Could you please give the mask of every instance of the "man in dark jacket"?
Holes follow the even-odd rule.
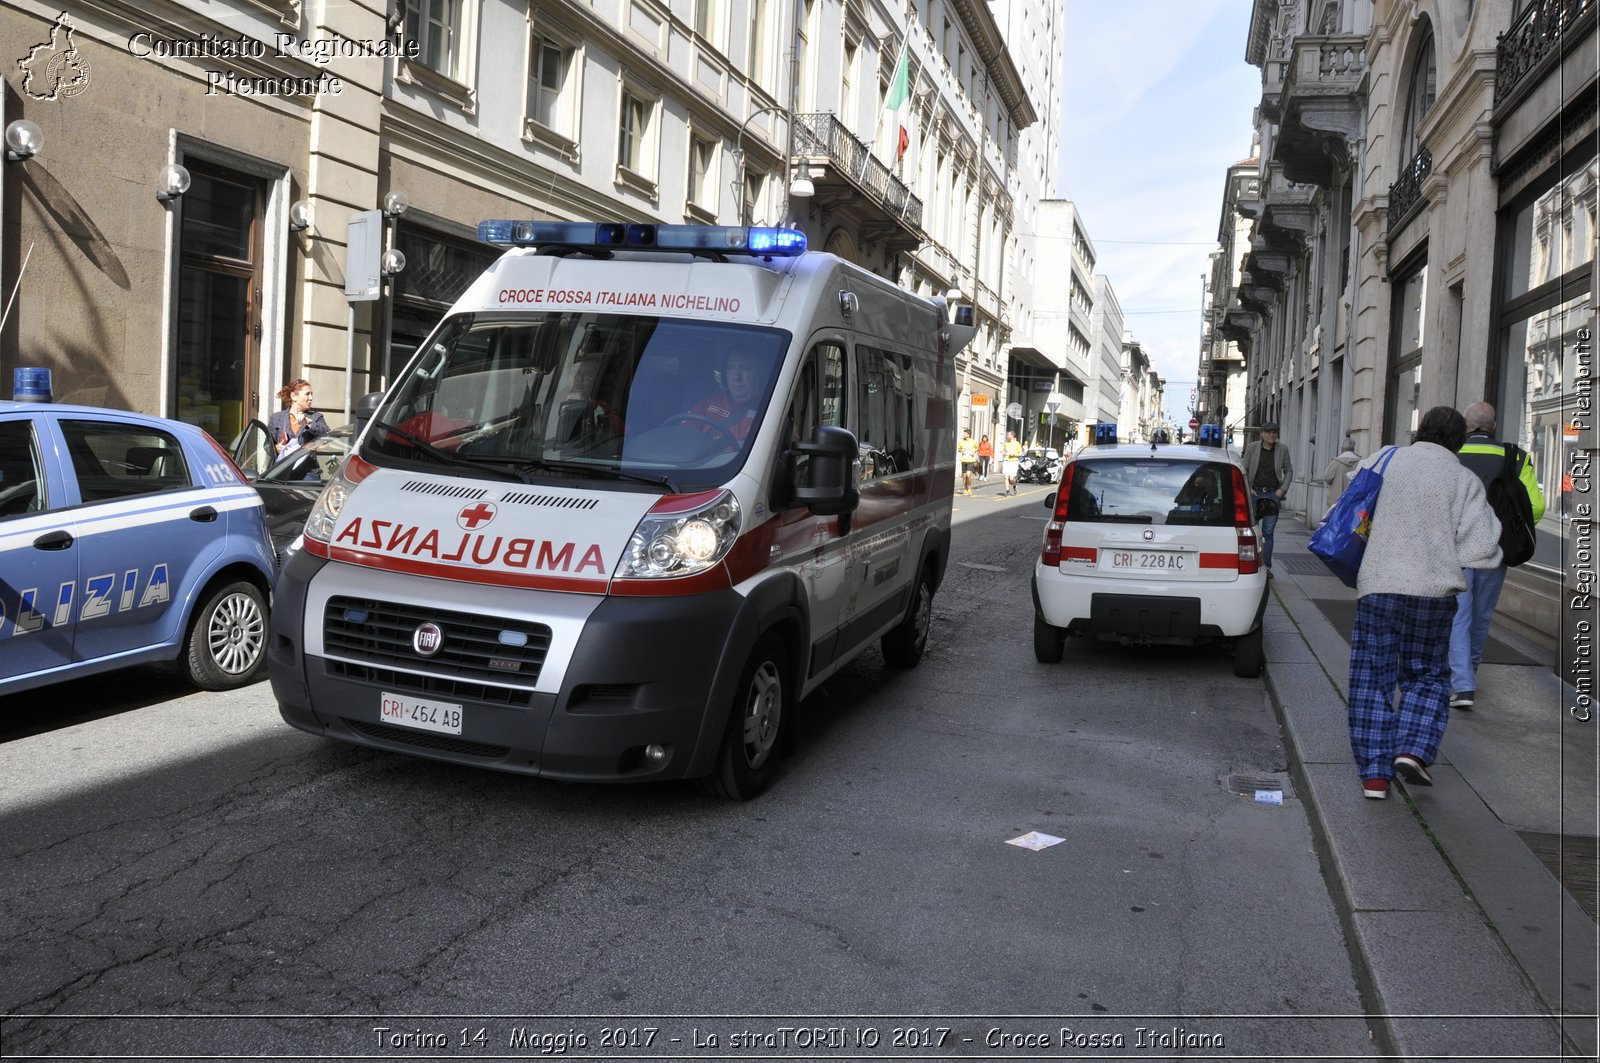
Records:
[[[1475,704],[1476,670],[1480,662],[1487,632],[1505,580],[1507,567],[1503,562],[1491,569],[1466,569],[1467,587],[1458,594],[1450,644],[1451,708],[1470,708]],[[1486,490],[1503,468],[1506,450],[1503,443],[1495,441],[1496,411],[1488,402],[1475,402],[1462,410],[1468,431],[1467,440],[1458,453],[1461,464],[1484,480]],[[1527,493],[1536,525],[1542,517],[1546,503],[1535,477],[1530,459],[1524,454],[1518,473],[1519,481]]]
[[[1242,457],[1247,485],[1257,500],[1270,499],[1269,511],[1259,519],[1262,541],[1262,563],[1270,570],[1273,550],[1274,534],[1278,518],[1278,507],[1286,496],[1292,477],[1292,465],[1287,447],[1279,445],[1278,422],[1265,420],[1261,425],[1259,438],[1246,446]]]

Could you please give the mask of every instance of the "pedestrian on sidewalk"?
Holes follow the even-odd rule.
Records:
[[[1326,489],[1326,500],[1328,504],[1321,519],[1316,524],[1317,529],[1327,520],[1327,514],[1347,487],[1360,460],[1352,437],[1346,436],[1342,442],[1340,452],[1330,460],[1322,476]]]
[[[979,462],[979,482],[988,482],[990,467],[994,451],[993,445],[988,435],[984,433],[979,442],[977,451]]]
[[[1020,471],[1020,459],[1023,453],[1023,448],[1014,431],[1008,433],[1008,437],[1004,445],[1002,470],[1006,486],[1004,493],[1012,495],[1017,494]]]
[[[1492,568],[1499,564],[1498,526],[1479,478],[1455,457],[1467,435],[1462,414],[1441,405],[1423,415],[1414,444],[1397,449],[1385,470],[1357,583],[1358,602],[1350,650],[1348,722],[1353,753],[1365,798],[1384,799],[1397,772],[1411,785],[1431,785],[1428,766],[1433,763],[1448,720],[1449,676],[1447,654],[1457,595],[1467,584],[1462,570]],[[1373,467],[1389,449],[1384,448],[1362,461],[1360,468]]]
[[[1510,563],[1522,563],[1507,553],[1517,547],[1507,538],[1514,533],[1507,527],[1516,520],[1514,512],[1497,513],[1498,539],[1502,553],[1501,563],[1493,568],[1464,570],[1466,588],[1457,595],[1449,652],[1451,679],[1450,708],[1470,708],[1475,704],[1476,677],[1488,631]],[[1458,456],[1462,465],[1480,478],[1490,498],[1490,486],[1505,469],[1508,446],[1515,459],[1517,484],[1526,494],[1534,527],[1543,516],[1546,504],[1527,453],[1514,446],[1495,440],[1496,410],[1487,402],[1473,402],[1462,411],[1468,434]]]
[[[973,478],[977,471],[978,459],[977,443],[972,438],[970,430],[965,430],[958,446],[958,456],[962,471],[963,489],[963,494],[971,497]]]
[[[1279,444],[1279,424],[1269,419],[1261,424],[1258,439],[1247,445],[1242,456],[1246,481],[1254,493],[1261,534],[1261,555],[1263,565],[1270,570],[1279,508],[1292,480],[1293,470],[1288,448]],[[1268,500],[1264,506],[1260,500]]]

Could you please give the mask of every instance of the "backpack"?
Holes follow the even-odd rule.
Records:
[[[1500,546],[1503,556],[1503,564],[1509,567],[1520,566],[1534,555],[1536,541],[1535,525],[1530,498],[1519,477],[1520,466],[1527,457],[1526,453],[1513,444],[1503,444],[1504,461],[1498,474],[1487,485],[1487,498],[1501,525]]]

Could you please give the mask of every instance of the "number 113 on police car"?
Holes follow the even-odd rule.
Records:
[[[460,735],[462,728],[462,706],[458,704],[427,702],[384,691],[380,697],[380,721],[383,723],[456,735]]]

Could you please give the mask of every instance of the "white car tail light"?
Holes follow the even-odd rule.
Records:
[[[1260,557],[1257,537],[1253,522],[1252,505],[1242,470],[1235,465],[1232,470],[1234,509],[1234,522],[1237,532],[1238,568],[1239,574],[1253,574],[1260,571]]]

